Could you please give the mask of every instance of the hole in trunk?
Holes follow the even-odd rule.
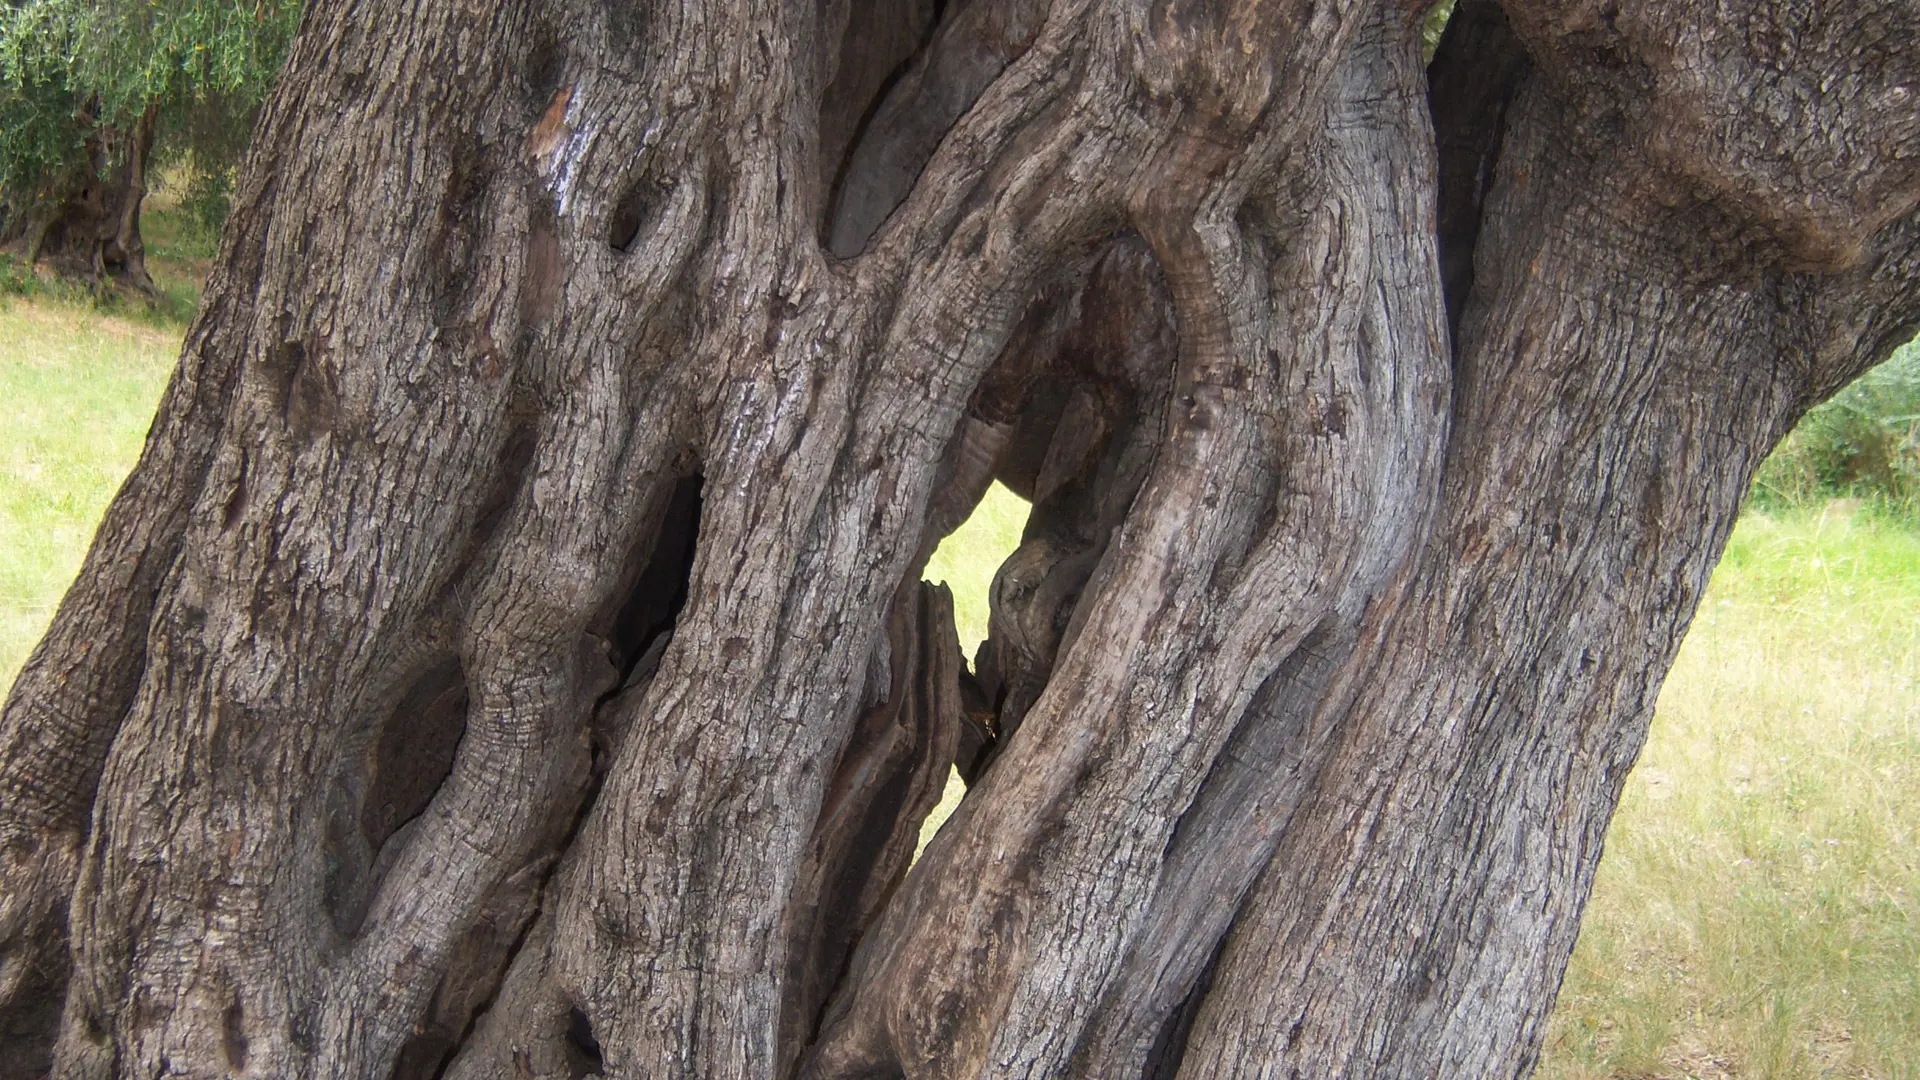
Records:
[[[1184,1057],[1192,1026],[1210,988],[1225,939],[1223,935],[1193,987],[1177,1008],[1166,1018],[1149,1051],[1141,1080],[1175,1080]]]
[[[601,1048],[593,1032],[589,1018],[581,1008],[575,1007],[570,1010],[566,1042],[570,1073],[573,1080],[582,1080],[586,1077],[599,1074],[604,1066]]]
[[[468,694],[458,659],[448,654],[431,663],[410,684],[372,736],[372,744],[347,755],[359,763],[336,776],[327,793],[329,807],[325,816],[323,903],[337,933],[350,938],[358,932],[384,867],[383,853],[390,846],[396,847],[407,825],[418,817],[451,771],[457,748],[464,734]]]
[[[953,591],[956,633],[964,654],[972,659],[989,634],[989,595],[994,575],[1019,545],[1031,508],[1029,502],[996,481],[961,525],[941,541],[922,574],[923,581],[946,584]]]
[[[643,231],[649,231],[657,221],[665,193],[658,185],[649,180],[641,179],[630,184],[617,203],[609,222],[608,243],[615,252],[626,253]]]
[[[945,4],[919,0],[856,0],[849,7],[845,30],[839,42],[826,45],[838,55],[833,64],[834,77],[822,96],[819,114],[820,187],[827,196],[821,214],[821,241],[827,240],[829,223],[823,210],[835,204],[853,146],[889,91],[929,41]]]
[[[609,637],[614,665],[622,672],[623,682],[631,681],[642,658],[663,648],[687,599],[696,551],[702,501],[703,476],[695,475],[678,480],[668,500],[650,552],[613,621]]]
[[[659,524],[634,551],[629,559],[631,582],[614,594],[622,598],[612,613],[595,620],[596,632],[607,641],[608,659],[619,675],[612,689],[602,696],[593,717],[593,782],[584,805],[591,806],[599,782],[611,764],[632,709],[627,704],[645,691],[670,642],[676,621],[689,596],[690,581],[697,552],[702,500],[703,477],[697,474],[677,480],[660,513]]]
[[[237,1072],[244,1072],[247,1066],[249,1051],[249,1042],[245,1030],[245,1015],[243,1005],[237,994],[223,1017],[223,1050],[230,1068]]]
[[[464,732],[469,692],[457,658],[449,656],[425,673],[404,696],[382,729],[375,760],[375,770],[362,813],[362,828],[371,846],[377,850],[404,826],[420,814],[451,771],[457,747]]]

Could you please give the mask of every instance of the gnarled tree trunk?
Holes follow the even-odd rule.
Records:
[[[116,280],[147,294],[157,290],[146,269],[144,244],[140,228],[140,209],[147,193],[149,163],[155,136],[158,108],[149,108],[125,130],[97,123],[90,114],[79,118],[87,132],[81,157],[72,173],[55,177],[43,192],[15,207],[0,207],[0,244],[17,248],[28,263],[43,262],[59,273],[97,283]]]
[[[1420,12],[1371,0],[979,0],[801,5],[315,0],[265,118],[206,299],[146,450],[0,722],[0,1074],[17,1076],[778,1078],[1520,1076],[1530,1068],[1622,780],[1752,469],[1798,414],[1911,335],[1920,283],[1916,4],[1462,2],[1430,70],[1419,59]],[[997,477],[1035,501],[1033,522],[994,583],[992,634],[973,673],[960,662],[944,595],[917,584],[926,556]],[[913,839],[952,761],[972,786],[912,869]]]

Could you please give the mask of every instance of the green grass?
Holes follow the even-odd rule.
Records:
[[[1616,817],[1539,1075],[1556,1080],[1641,1077],[1871,1077],[1889,1080],[1920,1078],[1920,676],[1920,536],[1901,520],[1849,501],[1743,518],[1663,692],[1649,741]]]
[[[186,177],[176,173],[163,173],[155,191],[144,200],[141,224],[149,273],[162,294],[162,299],[151,306],[160,319],[183,323],[191,318],[199,302],[202,286],[213,265],[220,237],[180,204],[185,192]]]
[[[972,659],[988,634],[990,582],[997,568],[1017,547],[1029,513],[1030,504],[997,482],[993,483],[969,519],[941,542],[923,573],[924,580],[946,583],[954,595],[956,631],[963,652]],[[966,788],[956,770],[951,769],[941,800],[922,825],[915,858],[958,806]]]
[[[146,254],[146,267],[158,293],[148,295],[113,281],[99,283],[59,278],[43,267],[30,267],[11,254],[0,254],[0,300],[26,298],[169,329],[183,329],[194,315],[217,248],[218,236],[180,205],[183,179],[163,176],[160,185],[143,201],[141,232]]]
[[[97,519],[137,456],[157,400],[177,356],[181,333],[46,298],[0,298],[0,686],[10,686],[15,672],[41,634],[91,540]]]
[[[217,240],[178,207],[178,192],[164,185],[148,200],[141,219],[150,274],[163,294],[155,301],[118,291],[93,292],[78,284],[56,280],[0,255],[0,687],[7,687],[44,629],[91,540],[95,524],[138,454],[159,396],[177,358],[186,324],[197,306]]]
[[[1666,687],[1643,760],[1631,778],[1550,1034],[1540,1075],[1555,1080],[1710,1077],[1915,1079],[1920,1076],[1920,597],[1920,533],[1909,520],[1856,502],[1771,508],[1743,519]],[[99,515],[133,459],[180,343],[180,322],[110,313],[71,298],[0,296],[0,686],[8,685],[78,565]],[[998,487],[971,521],[936,552],[926,575],[954,587],[960,640],[970,655],[986,632],[989,577],[1017,541],[1027,507]],[[956,782],[922,837],[935,829],[961,793]]]
[[[1029,504],[997,482],[992,485],[970,518],[957,531],[946,537],[930,559],[922,578],[928,581],[947,584],[954,594],[956,630],[963,652],[971,659],[988,633],[988,588],[995,570],[1018,545],[1028,514]]]

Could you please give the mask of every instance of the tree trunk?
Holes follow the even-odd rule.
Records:
[[[95,122],[90,115],[81,118],[87,130],[81,164],[72,175],[58,178],[34,205],[22,207],[14,223],[0,222],[0,238],[19,248],[28,262],[44,262],[58,273],[100,284],[113,279],[149,295],[157,290],[147,271],[138,215],[147,191],[147,171],[155,135],[158,107],[150,107],[125,131]]]
[[[147,448],[0,720],[0,1076],[862,1078],[1524,1075],[1532,1064],[1624,774],[1753,468],[1802,411],[1912,335],[1920,286],[1917,9],[1883,0],[1812,14],[1790,6],[1463,0],[1430,70],[1420,63],[1420,12],[1371,0],[1010,0],[793,6],[315,1],[260,126],[215,274]],[[917,584],[926,557],[997,477],[1035,502],[1029,530],[994,582],[991,638],[967,672],[943,593]],[[971,787],[911,871],[914,837],[953,762]]]

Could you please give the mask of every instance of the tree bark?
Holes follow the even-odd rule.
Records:
[[[1913,5],[1881,0],[1813,14],[1767,5],[1463,1],[1429,70],[1420,63],[1420,12],[1371,0],[965,0],[943,5],[380,4],[316,1],[260,126],[216,273],[146,450],[0,721],[0,1076],[863,1078],[1524,1075],[1531,1067],[1625,771],[1753,468],[1799,413],[1912,335],[1920,273]],[[917,584],[926,557],[997,477],[1035,502],[1031,525],[993,584],[992,636],[967,672],[942,593]],[[910,870],[914,839],[953,762],[971,785],[958,811]]]

